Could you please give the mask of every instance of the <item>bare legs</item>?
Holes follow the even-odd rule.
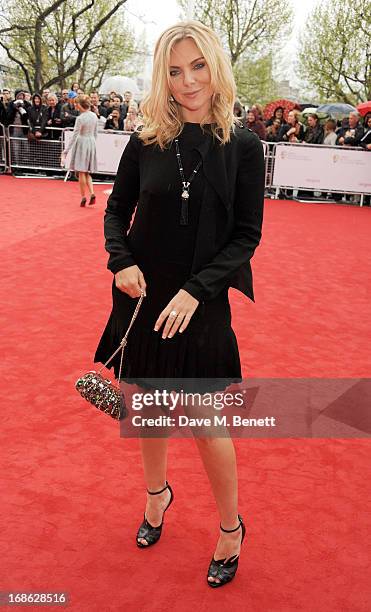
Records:
[[[213,438],[195,438],[196,443],[216,501],[220,517],[220,521],[225,529],[232,529],[238,525],[238,512],[237,469],[234,445],[230,438]]]
[[[140,438],[144,474],[147,487],[150,491],[158,491],[164,488],[166,484],[167,456],[168,438]],[[171,495],[169,489],[165,489],[161,494],[155,495],[151,495],[147,493],[147,500],[145,512],[146,519],[154,528],[161,524],[163,516],[163,512],[169,501]],[[149,544],[143,537],[138,540],[145,545]]]
[[[161,437],[154,438],[148,437],[148,431],[141,431],[140,442],[144,475],[147,489],[152,492],[158,491],[164,488],[166,484],[167,460],[167,451],[168,445],[167,428],[156,429],[156,434]],[[161,493],[156,495],[151,495],[147,493],[147,499],[145,511],[145,516],[148,521],[153,527],[157,527],[161,524],[163,517],[163,512],[170,500],[171,494],[168,488]],[[124,395],[127,406],[133,405],[133,395],[136,393],[143,393],[147,390],[137,385],[128,384],[122,380],[120,387]],[[158,416],[158,408],[154,409],[152,414],[150,407],[147,407],[146,416],[150,417],[154,417]],[[145,545],[149,545],[145,538],[139,538],[138,541]]]
[[[238,526],[239,522],[238,517],[238,485],[236,460],[234,444],[231,438],[197,438],[196,436],[195,440],[204,466],[211,485],[219,512],[221,525],[226,529],[233,529]],[[218,560],[231,557],[239,554],[241,543],[241,529],[231,533],[225,533],[221,531],[214,555],[214,559]],[[209,582],[220,582],[218,578],[208,577]]]
[[[195,442],[210,483],[216,502],[222,526],[228,530],[233,529],[239,525],[238,514],[238,480],[235,449],[233,441],[228,435],[228,430],[221,428],[219,435],[224,437],[195,437]],[[147,431],[141,431],[140,442],[145,481],[148,490],[154,492],[163,489],[166,484],[168,439],[166,426],[160,431],[157,427],[156,432],[159,437],[153,438],[148,436],[152,433]],[[232,533],[219,532],[219,537],[214,555],[214,560],[227,559],[240,553],[242,531],[239,529]],[[170,500],[171,495],[169,490],[165,489],[160,495],[147,495],[145,514],[147,520],[154,527],[160,526],[163,518],[163,513]],[[127,405],[133,405],[130,397],[134,392],[143,391],[140,387],[121,383]],[[152,415],[151,408],[147,406],[145,415],[149,417],[158,416],[158,408]],[[145,538],[139,540],[142,544],[147,545]],[[207,580],[219,582],[219,580],[211,577]],[[185,410],[191,415],[193,408]]]
[[[233,442],[231,438],[213,438],[194,438],[213,491],[220,516],[220,522],[225,529],[232,529],[238,526],[238,510],[237,471],[235,451]],[[168,442],[167,438],[141,438],[141,448],[145,479],[149,490],[154,491],[162,489],[166,484],[167,450]],[[221,531],[214,556],[216,560],[240,554],[241,530],[231,533],[225,533]],[[163,493],[155,496],[147,495],[146,518],[155,527],[161,523],[164,509],[170,498],[170,493],[167,488]],[[209,581],[220,580],[209,577]],[[143,538],[142,543],[147,544]]]
[[[86,173],[82,172],[79,172],[78,175],[79,185],[81,197],[83,198],[85,197],[86,183]]]
[[[79,184],[81,197],[83,198],[85,197],[86,189],[88,190],[90,196],[94,194],[94,191],[92,179],[89,173],[85,172],[79,172],[78,175]]]
[[[90,196],[94,195],[94,189],[91,175],[88,173],[86,173],[86,181]]]

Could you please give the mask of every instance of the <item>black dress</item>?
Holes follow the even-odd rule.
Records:
[[[172,142],[173,156],[165,158],[163,171],[156,174],[156,184],[151,187],[151,197],[147,198],[140,210],[140,215],[149,215],[151,223],[146,225],[151,228],[146,237],[146,248],[139,252],[133,252],[134,260],[143,273],[147,285],[146,294],[136,319],[129,333],[127,345],[125,349],[121,379],[149,388],[205,392],[225,389],[231,382],[241,382],[241,366],[236,338],[231,326],[231,315],[227,286],[212,300],[199,303],[184,333],[176,332],[172,338],[161,339],[164,323],[158,332],[154,331],[154,325],[160,314],[190,276],[201,203],[204,189],[202,165],[191,184],[190,189],[188,226],[180,224],[182,186],[175,151],[175,146]],[[105,362],[118,346],[129,324],[138,300],[117,289],[113,278],[112,289],[113,306],[111,314],[96,351],[94,362]],[[198,123],[186,123],[179,137],[179,145],[186,181],[201,158],[198,152],[194,147],[205,136]],[[113,367],[118,379],[120,358],[118,354],[108,367]],[[130,232],[136,231],[140,222],[138,211],[127,237],[130,243]]]

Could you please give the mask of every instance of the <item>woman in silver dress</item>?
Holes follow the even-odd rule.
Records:
[[[80,206],[85,206],[86,202],[85,192],[87,188],[90,195],[89,205],[94,204],[96,199],[91,176],[97,169],[96,142],[98,127],[98,120],[96,114],[90,110],[90,100],[88,95],[78,95],[75,100],[76,107],[80,113],[76,120],[72,139],[62,153],[61,163],[64,167],[67,155],[71,150],[71,155],[69,165],[69,169],[75,171],[78,175],[81,197]]]

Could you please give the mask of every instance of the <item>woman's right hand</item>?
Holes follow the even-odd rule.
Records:
[[[123,292],[127,293],[130,297],[135,298],[141,296],[141,291],[144,291],[144,295],[146,295],[146,283],[143,274],[137,265],[133,265],[119,271],[115,275],[115,283],[117,288]]]

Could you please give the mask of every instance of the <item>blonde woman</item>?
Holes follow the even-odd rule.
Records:
[[[142,290],[146,295],[130,333],[123,368],[123,380],[144,388],[147,380],[197,381],[216,380],[215,390],[222,391],[231,381],[241,381],[241,368],[236,338],[232,329],[227,287],[235,287],[254,301],[250,260],[260,240],[263,215],[264,165],[262,146],[256,135],[235,123],[233,112],[236,91],[230,64],[215,33],[200,22],[188,21],[169,27],[160,37],[155,47],[152,89],[142,105],[144,127],[132,135],[123,153],[112,193],[109,198],[104,221],[106,248],[109,253],[108,267],[113,273],[113,308],[95,355],[95,361],[105,362],[125,333]],[[214,494],[220,517],[220,533],[207,574],[207,584],[213,588],[223,586],[235,576],[245,526],[238,511],[236,458],[233,442],[229,437],[205,437],[195,439]],[[148,496],[143,521],[137,533],[136,544],[143,549],[158,542],[162,531],[164,513],[173,501],[173,491],[167,481],[167,437],[140,437],[141,449]],[[177,524],[182,525],[183,517],[180,509]],[[130,221],[136,207],[135,218],[129,232]],[[119,360],[113,364],[118,377]]]
[[[61,165],[64,166],[68,152],[71,150],[71,157],[69,167],[70,170],[74,170],[78,175],[81,198],[80,206],[85,207],[87,199],[85,198],[86,189],[90,195],[89,205],[95,204],[96,198],[94,191],[91,174],[97,171],[96,143],[98,124],[98,118],[90,109],[91,104],[89,95],[82,95],[75,97],[75,105],[80,114],[76,119],[73,136],[68,145],[62,153],[61,161]]]
[[[129,106],[128,110],[127,115],[124,121],[124,130],[127,131],[135,131],[141,123],[136,107],[132,106]]]

